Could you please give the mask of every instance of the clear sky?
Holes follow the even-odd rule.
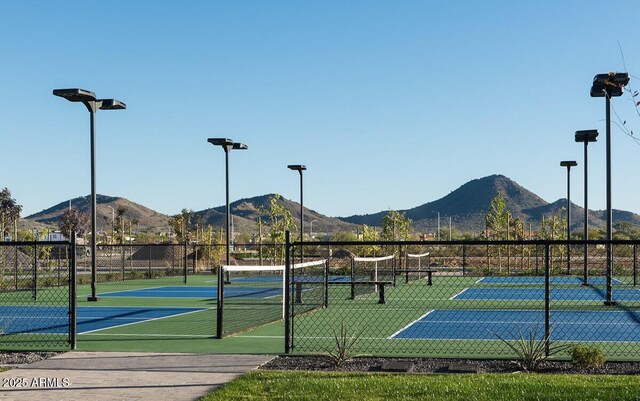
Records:
[[[512,1],[364,1],[212,1],[27,1],[0,0],[0,187],[9,187],[26,216],[65,200],[90,193],[89,113],[81,106],[51,95],[53,88],[83,88],[127,103],[127,110],[97,112],[97,193],[124,197],[170,215],[184,208],[199,210],[224,204],[224,152],[206,142],[207,137],[226,137],[248,144],[249,150],[231,153],[231,200],[276,192],[297,201],[299,196],[298,174],[286,168],[287,164],[305,164],[305,206],[333,217],[412,207],[441,198],[469,180],[502,173],[551,202],[566,196],[566,170],[558,165],[561,160],[577,160],[580,166],[572,171],[572,200],[582,205],[582,146],[573,140],[575,130],[598,128],[601,141],[590,146],[590,207],[605,209],[604,99],[588,97],[594,74],[624,70],[620,42],[633,88],[640,90],[639,0]],[[613,134],[613,208],[640,212],[637,174],[640,146],[614,125]],[[630,94],[611,102],[627,127],[640,133],[640,120]]]

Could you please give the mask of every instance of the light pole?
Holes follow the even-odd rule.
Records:
[[[209,138],[207,141],[215,146],[221,146],[225,153],[225,184],[226,206],[226,257],[225,261],[226,265],[230,265],[230,210],[229,187],[229,152],[232,150],[244,150],[248,149],[248,146],[242,143],[236,143],[232,140],[227,138]]]
[[[570,189],[570,171],[571,167],[577,166],[577,161],[561,161],[560,164],[561,167],[567,167],[567,240],[570,240],[571,224],[571,212]],[[570,273],[570,265],[571,267],[570,258],[570,246],[571,245],[567,244],[567,275],[571,274]]]
[[[575,132],[575,142],[584,142],[584,215],[583,240],[585,241],[584,248],[584,258],[583,285],[588,285],[588,247],[586,243],[588,239],[588,154],[587,150],[589,142],[596,142],[599,134],[597,130],[582,130]]]
[[[96,256],[96,235],[97,231],[96,224],[96,183],[95,160],[95,112],[98,110],[109,110],[126,109],[125,103],[115,99],[97,99],[95,93],[82,89],[75,88],[71,89],[57,89],[53,90],[53,95],[62,97],[72,102],[82,102],[90,113],[90,133],[91,177],[91,278],[91,295],[86,299],[89,301],[98,301],[96,289],[97,261]]]
[[[290,165],[286,166],[291,170],[298,171],[300,178],[300,241],[303,241],[303,232],[304,234],[303,225],[304,220],[303,197],[303,171],[307,169],[305,165]],[[301,246],[300,253],[300,262],[303,263],[303,250]]]
[[[313,223],[319,221],[317,220],[312,220],[310,223],[310,238],[313,238]]]
[[[432,212],[437,214],[437,240],[440,241],[440,212],[439,212],[434,211]]]
[[[622,95],[625,87],[629,81],[629,73],[620,73],[611,72],[603,74],[598,74],[594,77],[592,86],[589,93],[591,97],[605,97],[606,119],[606,195],[607,217],[607,232],[606,237],[607,241],[612,241],[612,211],[611,188],[611,130],[610,107],[610,101],[611,97],[618,97]],[[616,304],[612,299],[612,245],[608,243],[607,248],[606,283],[606,299],[604,304],[610,306]]]

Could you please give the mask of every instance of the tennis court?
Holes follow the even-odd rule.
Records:
[[[182,286],[164,286],[162,287],[134,289],[110,292],[100,293],[100,297],[117,297],[142,298],[216,298],[218,292],[216,287]],[[241,287],[229,285],[225,289],[225,297],[235,297],[264,298],[282,295],[282,287],[257,287],[243,286]],[[263,282],[271,282],[267,280]]]
[[[84,334],[106,329],[136,324],[159,319],[203,311],[203,308],[136,307],[128,307],[85,306],[77,308],[77,334]],[[67,307],[43,306],[27,306],[0,306],[0,320],[8,322],[3,334],[29,333],[66,334],[69,328],[69,319]]]
[[[451,298],[453,300],[512,300],[516,301],[520,300],[534,300],[543,301],[545,298],[545,288],[538,288],[503,287],[499,288],[466,288]],[[576,301],[603,301],[607,298],[604,289],[590,286],[586,286],[581,288],[551,288],[550,293],[551,299],[555,300]],[[612,292],[614,300],[623,301],[640,301],[640,290],[623,288],[625,289],[616,289]]]
[[[535,339],[542,340],[544,336],[544,311],[536,310],[481,310],[454,309],[450,310],[432,310],[394,334],[390,338],[397,339],[484,340],[496,340],[500,338],[507,340],[520,340],[522,333],[536,333]],[[562,311],[553,311],[553,329],[550,339],[559,341],[640,342],[640,313],[627,311],[578,311],[564,310]]]

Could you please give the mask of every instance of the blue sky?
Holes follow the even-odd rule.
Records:
[[[276,192],[298,201],[298,176],[286,164],[305,164],[305,206],[334,217],[413,207],[443,197],[469,180],[502,173],[551,202],[566,196],[566,173],[559,160],[577,160],[580,166],[572,171],[572,200],[582,205],[582,146],[572,140],[575,130],[598,128],[601,141],[590,146],[590,207],[605,208],[604,100],[588,97],[594,74],[624,70],[619,41],[630,73],[640,77],[639,1],[210,1],[113,1],[105,2],[69,1],[3,1],[0,13],[0,86],[0,187],[8,187],[27,215],[90,191],[89,156],[89,116],[83,106],[52,96],[52,89],[78,87],[94,91],[99,97],[120,99],[129,105],[125,111],[100,111],[97,115],[97,193],[124,197],[170,215],[184,208],[198,210],[224,204],[224,153],[206,142],[207,137],[227,137],[248,144],[249,150],[231,153],[231,200]],[[613,126],[613,208],[640,212],[636,172],[640,146]],[[614,109],[640,136],[640,119],[629,95],[613,100]],[[632,79],[630,87],[640,89],[637,77]]]

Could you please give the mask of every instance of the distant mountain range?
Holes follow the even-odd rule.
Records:
[[[562,211],[566,206],[566,199],[560,199],[552,203],[548,203],[534,193],[521,186],[514,181],[502,175],[494,175],[473,180],[466,183],[441,199],[402,211],[410,218],[415,229],[424,232],[434,232],[434,227],[437,227],[437,212],[441,213],[441,225],[447,224],[451,216],[453,228],[465,232],[478,232],[484,229],[484,218],[492,200],[499,192],[505,200],[506,208],[511,212],[513,217],[522,219],[527,224],[531,223],[534,228],[540,226],[543,216],[549,217]],[[381,224],[382,219],[387,212],[383,211],[375,214],[350,216],[341,219],[350,223],[376,226]],[[627,221],[633,224],[640,225],[640,215],[630,212],[613,209],[613,221]],[[606,220],[605,211],[597,211],[589,210],[589,226],[603,228]],[[572,231],[582,226],[584,209],[572,203],[571,209]]]
[[[551,216],[560,212],[566,205],[566,198],[550,203],[503,175],[494,175],[470,181],[442,198],[410,209],[402,210],[412,221],[413,228],[420,232],[435,232],[437,225],[437,212],[439,212],[442,226],[447,225],[450,216],[455,230],[466,232],[480,232],[484,227],[484,217],[492,200],[497,193],[501,194],[513,216],[523,219],[526,224],[532,223],[535,228],[539,226],[543,216]],[[112,216],[112,211],[121,206],[126,208],[125,218],[138,221],[138,230],[152,232],[168,232],[170,228],[168,222],[170,217],[123,198],[97,195],[98,230],[105,230]],[[316,211],[305,208],[305,232],[309,233],[313,220],[313,232],[319,234],[331,234],[342,231],[355,231],[355,225],[380,226],[387,211],[370,214],[345,217],[329,217]],[[256,233],[258,229],[257,223],[258,216],[263,215],[260,210],[268,207],[270,194],[239,200],[231,203],[234,231]],[[23,225],[30,226],[42,224],[54,226],[67,208],[71,205],[88,214],[90,207],[90,197],[86,196],[62,202],[50,208],[25,218]],[[225,205],[194,212],[202,221],[215,227],[225,226]],[[613,209],[613,222],[626,221],[640,226],[640,215],[630,212]],[[605,211],[593,211],[589,210],[590,227],[605,227]],[[294,201],[280,198],[279,203],[290,211],[297,222],[300,217],[300,204]],[[572,203],[572,230],[582,227],[583,209]]]

